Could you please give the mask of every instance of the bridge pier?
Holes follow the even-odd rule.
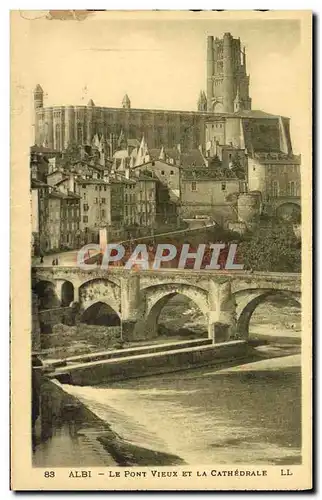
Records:
[[[74,298],[73,302],[78,303],[79,303],[80,298],[79,297],[79,288],[78,286],[74,286]]]
[[[125,341],[130,341],[134,339],[135,337],[135,330],[137,322],[134,320],[121,320],[121,332],[122,340]]]
[[[136,273],[121,279],[121,313],[122,335],[123,340],[130,341],[128,340],[133,340],[137,337],[136,333],[137,331],[138,315],[140,300],[140,276]]]
[[[212,339],[213,343],[219,343],[228,341],[232,337],[234,337],[236,326],[236,312],[235,303],[231,291],[231,281],[226,279],[225,281],[218,283],[212,280],[209,285],[209,308],[210,310],[208,314],[208,336]]]

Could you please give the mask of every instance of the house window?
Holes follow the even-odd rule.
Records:
[[[88,211],[89,209],[89,208],[88,204],[84,204],[83,207],[84,211]]]
[[[98,186],[95,186],[95,190],[97,191],[98,190]]]
[[[98,198],[95,198],[95,202],[93,203],[97,204],[98,202]]]
[[[291,196],[295,196],[295,182],[293,181],[292,180],[289,184],[289,195]]]
[[[82,186],[83,189],[86,189],[86,185],[84,183]]]
[[[88,223],[88,216],[83,216],[83,221],[84,223]]]
[[[161,175],[165,175],[165,171],[163,169],[161,172]]]
[[[194,180],[191,184],[191,191],[196,191],[197,190],[197,186],[195,181]]]
[[[222,183],[221,184],[221,191],[226,191],[226,183],[224,182]]]
[[[174,175],[174,171],[172,169],[170,172],[170,175]]]
[[[106,203],[106,199],[104,198],[102,198],[101,201],[102,204],[105,204]]]
[[[104,186],[104,190],[105,192],[107,188],[105,187],[107,186]]]
[[[279,192],[279,188],[278,181],[273,181],[272,186],[272,196],[274,197],[278,197]]]
[[[105,218],[105,211],[106,210],[102,209],[101,214],[102,218]]]

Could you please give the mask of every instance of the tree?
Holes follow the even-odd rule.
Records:
[[[281,222],[276,219],[263,222],[257,226],[256,231],[248,234],[240,245],[239,249],[245,269],[251,269],[259,271],[284,272],[301,272],[301,245],[294,233],[292,224]]]

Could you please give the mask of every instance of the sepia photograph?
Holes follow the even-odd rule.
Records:
[[[19,446],[15,437],[23,427],[30,437],[23,446],[34,478],[27,489],[54,489],[79,477],[76,489],[173,489],[240,489],[264,489],[309,489],[311,484],[310,388],[311,368],[311,188],[311,72],[311,15],[310,11],[238,12],[144,11],[105,12],[67,11],[11,11],[11,42],[12,130],[22,131],[24,144],[22,165],[13,161],[20,144],[17,138],[12,143],[12,180],[16,204],[25,199],[24,223],[16,214],[12,231],[22,229],[25,243],[24,273],[13,275],[12,315],[22,322],[19,333],[13,319],[13,355],[24,361],[13,369],[12,406],[18,405],[17,374],[26,404],[23,424],[12,420],[12,463],[16,484],[28,484],[18,474]],[[277,482],[270,485],[270,471],[276,471]]]

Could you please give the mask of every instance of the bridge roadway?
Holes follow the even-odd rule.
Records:
[[[122,323],[124,337],[128,339],[151,338],[157,335],[158,319],[162,309],[170,298],[177,294],[181,294],[189,298],[196,304],[207,319],[209,336],[215,343],[235,339],[247,339],[250,319],[257,306],[271,296],[287,297],[299,304],[301,300],[301,275],[293,273],[278,273],[214,270],[167,269],[139,271],[115,267],[103,269],[98,266],[89,270],[80,269],[75,265],[70,265],[71,254],[63,265],[53,266],[46,264],[33,264],[32,271],[35,292],[42,298],[50,291],[61,305],[77,305],[79,318],[96,303],[104,303],[111,307],[118,315]]]

